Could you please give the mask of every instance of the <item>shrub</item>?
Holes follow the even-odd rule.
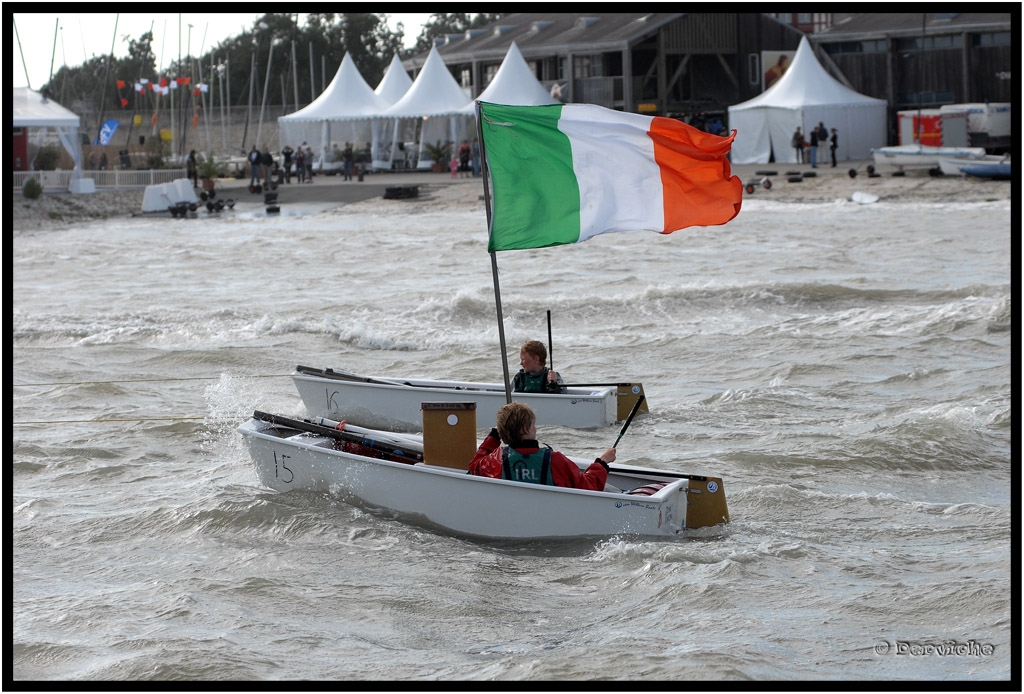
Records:
[[[441,165],[446,164],[451,154],[451,143],[446,141],[443,145],[439,139],[435,144],[425,143],[424,147],[428,155],[433,160],[434,164]]]
[[[26,181],[23,187],[23,196],[27,199],[35,199],[39,198],[43,191],[42,184],[34,177],[26,180]]]
[[[47,145],[41,147],[36,157],[34,164],[36,170],[44,170],[51,171],[56,169],[61,157],[62,149],[52,145]]]
[[[224,175],[224,168],[222,163],[217,161],[212,153],[204,158],[201,154],[197,156],[197,167],[199,178],[215,178]]]

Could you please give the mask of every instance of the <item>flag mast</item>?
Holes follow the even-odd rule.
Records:
[[[502,364],[506,398],[506,403],[512,403],[510,382],[506,348],[496,255],[496,251],[490,251],[493,281]],[[492,230],[492,219],[488,178],[489,171],[487,163],[486,150],[482,129],[482,120],[480,102],[475,100],[475,108],[477,123],[478,139],[480,143],[481,153],[482,175],[487,218],[488,238],[490,238]]]

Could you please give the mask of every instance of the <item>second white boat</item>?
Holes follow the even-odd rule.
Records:
[[[507,400],[503,384],[419,379],[401,379],[361,376],[345,372],[298,365],[292,377],[304,405],[310,414],[339,420],[343,419],[360,426],[397,431],[416,432],[422,429],[422,403],[442,401],[447,402],[476,403],[477,426],[486,430],[494,425],[497,411]],[[601,428],[626,419],[635,402],[645,393],[640,383],[606,383],[591,386],[569,385],[565,394],[512,393],[512,400],[530,405],[536,415],[538,424],[583,429]],[[641,405],[640,412],[649,411],[645,400]]]

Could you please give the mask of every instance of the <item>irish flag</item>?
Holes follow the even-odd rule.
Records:
[[[705,133],[674,119],[619,112],[590,104],[515,106],[479,102],[480,129],[491,186],[489,251],[538,248],[584,241],[598,234],[621,231],[648,230],[664,234],[692,226],[724,225],[740,212],[743,183],[732,174],[727,156],[736,133],[723,137]]]

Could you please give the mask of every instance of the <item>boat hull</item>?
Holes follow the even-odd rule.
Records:
[[[943,174],[949,176],[971,175],[978,177],[1010,177],[1010,163],[1006,156],[987,155],[980,158],[939,157],[939,166]]]
[[[960,147],[936,147],[924,145],[903,145],[873,149],[872,153],[875,163],[879,165],[891,165],[901,170],[905,167],[913,168],[917,167],[926,168],[938,167],[940,158],[979,159],[986,155],[984,148]]]
[[[467,474],[466,470],[378,459],[336,449],[336,441],[328,436],[299,432],[255,418],[238,427],[262,485],[279,492],[300,491],[328,492],[347,496],[372,509],[383,509],[403,520],[434,526],[461,535],[493,539],[521,539],[624,535],[673,536],[693,527],[728,522],[723,486],[718,478],[676,475],[626,466],[609,476],[609,484],[627,485],[630,489],[653,482],[667,483],[653,495],[592,491],[492,479]],[[717,500],[722,504],[710,506],[712,515],[699,513],[702,501]],[[698,499],[691,510],[690,498]]]
[[[996,180],[1009,180],[1011,177],[1011,167],[1009,163],[1004,164],[988,165],[965,165],[959,169],[964,176]]]
[[[345,420],[362,426],[397,431],[415,432],[422,429],[422,404],[426,402],[475,403],[477,428],[488,429],[494,425],[497,410],[508,401],[502,384],[425,380],[385,381],[381,379],[356,380],[327,375],[339,373],[305,371],[301,367],[291,376],[306,409],[310,414]],[[541,425],[557,425],[580,429],[600,428],[622,419],[617,385],[590,388],[570,388],[566,394],[512,393],[512,400],[529,404]],[[642,394],[642,387],[626,384],[636,389],[636,395]]]

